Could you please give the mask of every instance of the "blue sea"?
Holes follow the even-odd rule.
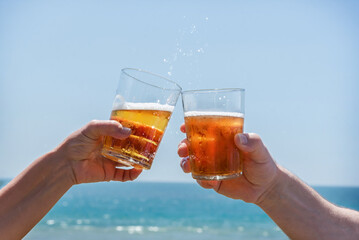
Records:
[[[123,239],[121,240],[132,239],[140,240],[144,239],[175,240],[191,239],[196,240],[226,239],[230,240],[237,239],[289,239],[260,208],[253,204],[247,204],[242,201],[229,199],[218,194],[211,190],[203,189],[196,184],[184,183],[158,183],[136,182],[123,183],[119,182],[110,182],[78,185],[69,190],[48,214],[44,218],[25,238],[29,240],[56,239]],[[326,198],[335,204],[359,210],[359,188],[341,187],[316,187],[315,189]]]

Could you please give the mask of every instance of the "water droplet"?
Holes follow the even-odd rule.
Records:
[[[192,35],[196,30],[196,26],[194,25],[192,25],[190,32]]]
[[[170,72],[166,73],[170,76],[173,74]]]
[[[164,58],[163,61],[163,62],[167,63],[165,62],[168,62],[168,60]]]
[[[209,18],[207,17],[205,19],[207,22]]]

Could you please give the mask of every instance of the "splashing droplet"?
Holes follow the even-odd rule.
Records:
[[[192,25],[190,33],[193,34],[196,30],[196,26],[194,25]]]
[[[203,53],[204,52],[203,48],[198,48],[200,49],[197,49],[198,54],[199,53]]]

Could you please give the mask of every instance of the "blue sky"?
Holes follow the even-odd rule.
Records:
[[[296,174],[309,184],[318,185],[359,185],[359,126],[358,95],[359,69],[359,3],[355,1],[193,1],[34,1],[19,1],[1,0],[0,8],[0,177],[14,177],[35,159],[53,148],[72,132],[93,119],[108,119],[121,68],[128,67],[140,68],[167,76],[181,85],[184,90],[206,88],[240,87],[246,89],[246,106],[245,131],[260,134],[276,161]],[[138,181],[179,181],[192,182],[191,176],[182,173],[176,152],[178,143],[184,136],[178,129],[183,120],[182,107],[179,100],[152,168],[141,176]]]

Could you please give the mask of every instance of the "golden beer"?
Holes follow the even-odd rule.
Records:
[[[242,164],[240,158],[240,153],[234,142],[234,138],[235,134],[243,132],[243,125],[244,121],[243,114],[231,112],[193,112],[185,112],[185,122],[187,138],[189,142],[189,154],[192,176],[196,179],[216,180],[237,177],[241,174],[242,168]]]
[[[105,137],[102,151],[102,155],[111,160],[130,166],[137,168],[150,169],[158,147],[163,136],[166,127],[172,113],[172,109],[162,107],[165,105],[147,104],[133,104],[128,106],[124,109],[113,110],[111,114],[111,120],[115,120],[121,123],[123,127],[129,128],[132,130],[131,135],[127,138],[122,140],[113,138],[109,136]],[[136,109],[127,109],[132,107]]]

